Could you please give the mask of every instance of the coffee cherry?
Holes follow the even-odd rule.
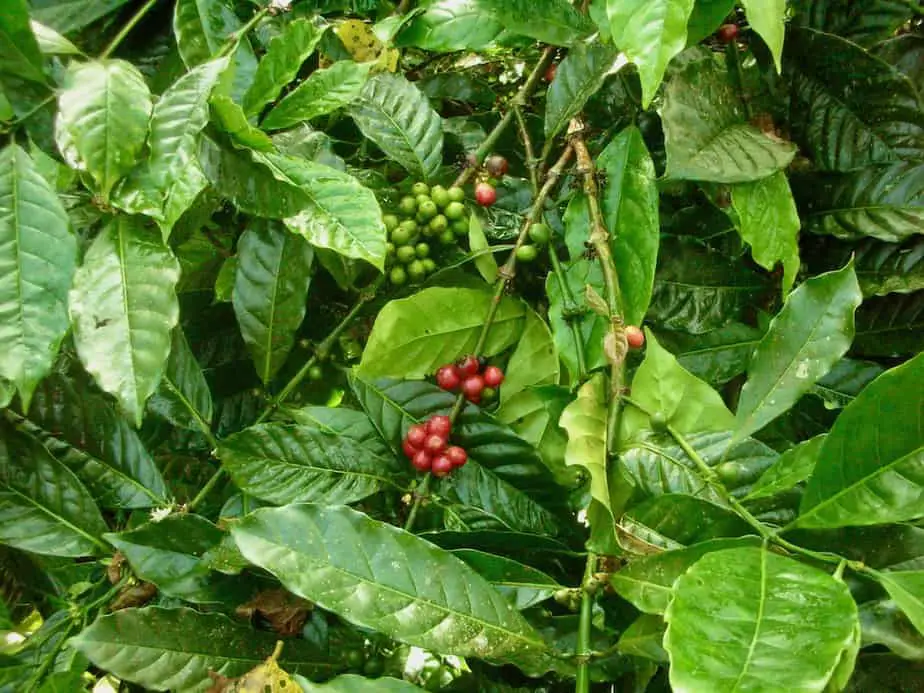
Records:
[[[463,379],[462,386],[462,391],[466,397],[471,401],[475,401],[471,398],[476,398],[480,399],[485,388],[485,383],[483,378],[478,375],[473,375]]]
[[[497,196],[496,189],[487,183],[478,183],[475,188],[475,198],[479,205],[486,207],[490,207],[496,202]]]
[[[436,477],[445,477],[452,471],[453,465],[450,459],[444,454],[435,457],[432,462],[431,471]]]
[[[432,455],[428,452],[424,450],[421,450],[415,454],[411,461],[412,465],[416,469],[421,472],[425,472],[430,470],[432,462]]]
[[[650,414],[650,424],[653,431],[660,432],[667,432],[668,421],[667,418],[663,412],[658,411]]]
[[[448,229],[449,223],[446,216],[438,214],[429,221],[429,228],[436,234],[440,234]]]
[[[557,70],[557,64],[553,63],[549,65],[544,74],[545,81],[551,83],[555,78]]]
[[[437,185],[431,189],[430,196],[433,202],[440,208],[445,208],[451,201],[447,190],[442,186]]]
[[[739,32],[739,27],[735,24],[728,23],[730,24],[721,25],[716,34],[719,41],[724,44],[729,44],[737,39]]]
[[[448,229],[439,234],[439,239],[440,244],[445,245],[451,245],[456,243],[456,239],[455,235],[452,230]]]
[[[496,388],[500,386],[505,377],[503,372],[498,366],[488,366],[484,371],[482,375],[485,385],[492,388]]]
[[[518,262],[527,263],[531,263],[537,258],[538,254],[536,246],[528,244],[519,246],[516,251],[516,258]]]
[[[426,258],[422,260],[425,271],[428,275],[432,273],[436,270],[436,265],[435,261],[430,258]]]
[[[424,449],[431,454],[435,455],[444,451],[447,446],[447,441],[445,437],[435,434],[430,434],[426,439],[424,445]]]
[[[543,246],[547,244],[551,237],[551,232],[548,226],[543,223],[536,223],[531,226],[528,232],[529,237],[532,242],[538,246]]]
[[[630,348],[635,349],[641,348],[645,342],[645,336],[643,331],[638,327],[633,325],[625,327],[625,334],[628,345]]]
[[[447,219],[453,221],[463,219],[465,215],[465,206],[460,202],[452,201],[445,207],[444,214]]]
[[[383,217],[383,222],[385,226],[386,230],[391,231],[398,227],[399,221],[396,215],[390,214],[384,214]]]
[[[408,264],[407,269],[408,277],[413,281],[419,281],[425,278],[426,274],[425,268],[421,260],[416,259]]]
[[[416,454],[420,452],[419,448],[411,444],[409,440],[405,439],[402,443],[402,448],[405,455],[409,459],[413,459]]]
[[[395,244],[391,242],[386,242],[386,255],[390,258],[395,256],[396,252],[396,248]]]
[[[402,225],[395,229],[391,233],[391,242],[396,246],[401,246],[405,245],[410,241],[413,232]]]
[[[469,231],[469,221],[465,219],[460,219],[462,220],[454,221],[451,225],[451,229],[456,235],[460,236],[467,235]]]
[[[430,187],[425,183],[421,182],[417,182],[412,186],[411,191],[414,196],[428,195],[430,192]]]
[[[478,359],[472,355],[461,358],[457,364],[458,371],[462,377],[466,377],[475,375],[479,373],[481,369],[481,365]]]
[[[482,393],[481,398],[485,404],[489,404],[495,402],[498,394],[497,389],[490,387],[485,387]]]
[[[399,262],[403,264],[408,264],[416,259],[416,251],[414,246],[406,245],[399,246],[396,251],[396,256]]]
[[[451,422],[448,416],[442,415],[434,415],[427,421],[426,428],[428,434],[437,436],[443,439],[444,441],[448,439],[451,431]]]
[[[407,279],[407,275],[403,267],[396,266],[389,272],[389,278],[391,283],[396,286],[400,286],[406,283]]]
[[[417,449],[422,448],[429,432],[428,431],[426,426],[422,424],[417,424],[410,427],[406,436],[406,440]]]
[[[353,669],[357,669],[361,667],[365,661],[365,656],[363,650],[357,648],[348,650],[345,657],[346,662],[349,668]]]
[[[308,372],[308,376],[309,380],[315,382],[320,381],[323,377],[323,371],[321,367],[317,365],[314,365],[309,368]]]
[[[509,166],[506,158],[500,155],[493,155],[488,157],[485,162],[485,166],[487,170],[492,177],[499,178],[503,177],[507,173]]]
[[[451,446],[446,450],[445,455],[450,461],[453,467],[461,467],[468,461],[467,452],[462,447],[456,446]]]
[[[399,207],[399,211],[406,216],[410,216],[416,213],[417,209],[417,202],[413,196],[405,196],[400,200]]]
[[[465,194],[462,188],[457,186],[453,186],[448,189],[448,193],[449,197],[452,202],[463,202],[465,198]]]
[[[423,219],[428,220],[432,219],[437,216],[439,210],[434,202],[428,198],[426,201],[419,205],[418,213]]]
[[[437,371],[435,378],[438,386],[444,390],[452,392],[457,390],[461,384],[461,379],[455,366],[444,366]]]

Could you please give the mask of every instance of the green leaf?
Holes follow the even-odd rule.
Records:
[[[490,583],[503,595],[514,604],[519,611],[539,603],[552,596],[561,587],[555,579],[536,569],[506,557],[469,549],[458,549],[451,552],[457,557],[464,561]]]
[[[210,672],[230,678],[240,676],[264,662],[273,652],[278,634],[259,630],[221,614],[205,614],[186,608],[147,607],[123,609],[99,618],[69,641],[70,645],[85,654],[95,665],[119,678],[155,690],[183,693],[199,692],[214,684]],[[287,671],[315,678],[327,678],[341,668],[305,639],[289,639],[278,663]]]
[[[751,501],[762,498],[767,498],[788,491],[809,478],[815,466],[826,435],[819,435],[796,446],[784,452],[769,470],[768,468],[747,495],[746,500]]]
[[[792,0],[790,4],[794,15],[794,25],[805,26],[841,36],[864,47],[870,46],[893,35],[898,28],[913,16],[913,6],[903,0],[854,0],[846,2],[842,0]]]
[[[113,12],[123,5],[127,4],[128,0],[33,0],[30,4],[32,8],[32,17],[64,34],[70,34],[94,22],[100,18]]]
[[[924,118],[917,93],[907,77],[846,39],[808,29],[793,29],[787,39],[786,64],[791,77],[791,107],[793,133],[820,169],[846,171],[873,164],[904,160],[921,160],[924,156]],[[845,64],[852,66],[850,70],[842,69]]]
[[[42,439],[48,449],[81,479],[102,507],[135,509],[167,504],[168,488],[156,464],[129,423],[117,413],[111,400],[58,374],[54,374],[45,380],[37,390],[28,417],[44,431]]]
[[[692,433],[708,431],[724,431],[734,428],[734,417],[715,390],[682,368],[674,357],[660,345],[650,330],[646,328],[646,354],[643,362],[636,372],[632,382],[632,399],[648,412],[653,414],[660,412],[674,429],[680,433]],[[650,428],[647,415],[635,407],[627,407],[623,414],[623,439],[628,440],[637,430]]]
[[[501,408],[516,394],[534,386],[558,384],[559,378],[559,359],[550,329],[542,319],[533,310],[528,310],[524,327],[516,346],[506,366],[504,383],[500,390]]]
[[[182,329],[178,326],[172,331],[171,348],[163,378],[157,391],[148,402],[148,409],[177,426],[198,432],[204,427],[208,428],[212,422],[213,410],[211,392],[200,367],[186,340]]]
[[[917,237],[908,240],[903,244],[889,244],[871,240],[848,247],[855,256],[856,271],[864,296],[879,296],[895,293],[907,294],[924,289],[924,238]]]
[[[358,369],[365,377],[390,377],[422,378],[435,372],[439,367],[473,351],[493,299],[489,292],[471,289],[433,287],[421,291],[407,298],[390,301],[378,314]],[[517,342],[524,327],[525,309],[522,303],[506,298],[501,302],[486,343],[480,354],[487,356],[498,354]]]
[[[638,68],[642,89],[642,107],[648,108],[662,81],[669,62],[686,47],[687,39],[687,24],[694,6],[694,0],[607,0],[606,5],[613,41]]]
[[[44,73],[44,60],[29,21],[29,9],[25,0],[10,0],[4,4],[4,11],[0,17],[0,71],[16,75],[23,79],[45,84],[47,80]]]
[[[289,232],[278,222],[255,220],[238,241],[238,262],[232,298],[235,314],[260,378],[265,383],[270,382],[285,362],[295,343],[297,333],[304,319],[313,263],[312,247],[301,237]]]
[[[410,693],[425,690],[403,680],[387,677],[380,677],[373,679],[353,674],[345,674],[322,684],[315,684],[308,682],[298,681],[305,693]]]
[[[661,647],[666,625],[661,617],[649,614],[642,614],[625,629],[619,639],[617,645],[618,651],[624,654],[652,660],[666,665],[669,660],[668,653]]]
[[[898,163],[884,166],[871,166],[847,173],[818,174],[800,180],[801,204],[804,210],[803,219],[808,231],[850,240],[870,237],[892,243],[902,242],[916,234],[924,233],[924,164]]]
[[[910,621],[890,598],[860,604],[859,614],[864,647],[880,644],[885,646],[894,653],[906,659],[917,660],[924,658],[924,637],[918,632]]]
[[[820,570],[758,548],[737,548],[707,554],[675,582],[673,599],[665,615],[668,626],[663,643],[670,656],[670,680],[674,690],[719,692],[742,690],[822,691],[837,666],[843,651],[851,645],[858,622],[857,609],[845,584]]]
[[[324,433],[313,427],[284,424],[260,424],[223,439],[219,448],[219,456],[236,485],[246,493],[275,504],[304,502],[353,503],[384,489],[393,488],[403,469],[392,454],[380,455],[347,438]]]
[[[483,11],[497,20],[510,32],[531,37],[541,42],[561,46],[569,46],[593,32],[593,24],[581,14],[566,0],[479,0],[479,4]]]
[[[660,343],[676,355],[679,365],[697,377],[713,385],[721,385],[729,381],[746,370],[752,354],[763,335],[763,331],[741,323],[732,323],[724,327],[701,334],[694,334],[656,330],[656,335]]]
[[[41,52],[46,55],[84,55],[71,41],[53,29],[39,22],[33,20],[29,22],[31,28]]]
[[[782,59],[784,39],[786,26],[787,6],[786,0],[742,0],[748,22],[753,30],[761,37],[769,48],[778,72],[782,72]]]
[[[737,217],[736,227],[742,239],[751,246],[751,252],[755,262],[769,271],[773,270],[777,262],[781,262],[784,269],[782,288],[784,296],[789,293],[800,267],[798,236],[801,224],[786,174],[780,171],[767,178],[751,183],[739,183],[731,187],[732,205]]]
[[[550,85],[546,101],[545,122],[544,127],[546,139],[550,139],[566,128],[569,121],[582,110],[587,102],[602,86],[607,76],[616,66],[617,51],[612,45],[596,42],[592,44],[579,43],[567,55],[556,69],[555,78]]]
[[[70,470],[52,456],[38,440],[4,423],[0,428],[0,543],[35,553],[54,556],[75,557],[97,555],[105,546],[99,537],[106,531],[106,526],[95,503],[87,490]]]
[[[492,284],[496,281],[499,268],[492,252],[489,251],[490,245],[477,214],[471,214],[469,218],[469,229],[468,233],[469,247],[472,254],[477,254],[474,259],[474,264],[480,275],[487,283]]]
[[[924,571],[905,571],[901,572],[876,572],[875,577],[885,588],[895,602],[907,616],[920,633],[924,634],[924,584]]]
[[[386,235],[381,210],[373,192],[352,176],[321,164],[278,155],[255,154],[256,161],[265,163],[276,178],[298,188],[305,201],[298,212],[284,219],[289,229],[301,235],[313,246],[329,249],[348,258],[362,260],[381,270],[384,266],[386,251]]]
[[[225,95],[214,95],[210,101],[212,115],[218,126],[229,135],[233,146],[243,149],[251,149],[262,152],[275,152],[276,148],[269,135],[253,125],[248,121],[241,107]]]
[[[871,49],[872,53],[895,67],[907,76],[916,87],[919,93],[924,92],[924,35],[910,33],[900,35],[878,44]]]
[[[779,314],[773,319],[766,334],[757,347],[748,369],[748,379],[741,391],[736,418],[737,436],[743,437],[760,430],[771,421],[791,408],[849,349],[854,333],[854,313],[863,300],[851,262],[841,270],[813,277],[791,293]]]
[[[612,237],[611,245],[622,301],[623,317],[627,324],[641,324],[650,303],[657,262],[660,233],[658,209],[658,193],[655,168],[640,131],[634,126],[620,132],[599,155],[596,166],[606,174],[606,182],[602,199],[602,208],[607,227]],[[560,80],[559,71],[553,84]]]
[[[0,151],[0,340],[5,346],[0,353],[0,377],[14,383],[26,410],[35,387],[50,371],[68,326],[66,303],[77,260],[77,242],[71,231],[67,214],[53,189],[42,177],[30,156],[15,143]]]
[[[395,45],[399,47],[414,46],[428,51],[449,52],[460,50],[478,51],[491,47],[503,30],[503,24],[492,16],[486,14],[481,6],[480,0],[432,0],[400,30],[395,39]]]
[[[829,372],[812,390],[812,394],[822,399],[826,408],[831,409],[843,408],[853,401],[860,392],[886,369],[875,363],[847,358],[839,360]]]
[[[120,60],[105,60],[71,64],[65,77],[64,87],[58,94],[59,118],[87,170],[99,186],[103,200],[107,200],[113,187],[137,162],[146,139],[149,119],[152,108],[150,92],[141,73],[130,63]]]
[[[271,40],[266,53],[258,65],[253,82],[243,98],[243,108],[246,116],[257,116],[265,106],[276,100],[282,89],[296,78],[303,63],[314,51],[324,34],[324,29],[316,26],[308,19],[300,18],[288,23],[283,31]]]
[[[260,126],[267,130],[280,130],[325,115],[350,104],[361,94],[368,80],[372,63],[358,63],[342,59],[328,68],[316,70],[294,90],[289,93],[273,108],[262,122]],[[398,117],[407,117],[407,114],[398,114]],[[397,130],[397,125],[391,126]]]
[[[541,666],[545,646],[540,637],[494,588],[458,558],[411,534],[341,506],[320,506],[309,504],[272,509],[259,509],[232,527],[232,534],[245,558],[276,576],[288,590],[361,627],[371,628],[391,638],[436,652],[514,663],[529,670]]]
[[[794,525],[805,527],[836,527],[852,525],[870,525],[909,520],[919,516],[924,493],[924,475],[921,471],[924,458],[924,445],[919,432],[920,414],[924,401],[924,353],[883,374],[865,388],[855,400],[842,411],[824,442],[801,503],[800,516]]]
[[[678,549],[635,559],[627,565],[609,576],[609,582],[619,595],[631,603],[642,612],[650,614],[665,614],[673,594],[672,587],[675,581],[704,556],[712,552],[750,546],[760,546],[759,538],[748,537],[739,539],[714,539],[682,549]]]
[[[787,167],[794,157],[796,149],[793,145],[767,135],[748,123],[743,103],[729,81],[727,71],[717,58],[708,53],[683,65],[667,85],[661,115],[663,123],[667,156],[667,177],[675,179],[687,179],[725,183],[739,183],[759,180]]]
[[[735,4],[735,0],[696,0],[694,7],[687,25],[687,46],[694,46],[715,32],[732,11]]]
[[[368,416],[363,412],[343,407],[329,407],[307,406],[297,409],[287,409],[285,413],[301,426],[312,427],[321,432],[352,440],[375,455],[386,459],[393,456],[391,449]]]
[[[349,113],[365,136],[373,142],[389,157],[405,168],[410,175],[426,180],[434,176],[442,161],[443,136],[440,116],[434,111],[425,95],[413,84],[400,75],[386,73],[377,75],[367,81],[361,93],[350,108]]]
[[[866,300],[857,312],[856,321],[857,328],[853,348],[855,353],[865,356],[883,356],[892,357],[913,355],[924,350],[924,294],[918,292],[903,296],[888,296]]]
[[[653,497],[631,508],[619,521],[620,531],[640,538],[659,548],[671,550],[718,538],[743,536],[752,532],[750,526],[731,510],[699,498],[678,494],[667,494]]]
[[[80,360],[102,389],[115,397],[126,414],[138,427],[141,423],[147,399],[156,389],[162,377],[170,350],[171,332],[178,322],[179,308],[175,290],[179,277],[179,264],[158,235],[135,218],[119,216],[103,229],[86,252],[83,265],[77,270],[70,296],[70,312],[75,344]]]
[[[563,266],[563,281],[576,305],[569,305],[565,298],[565,293],[556,273],[550,273],[546,279],[546,291],[549,298],[549,321],[560,358],[567,370],[572,384],[578,384],[578,361],[574,335],[565,314],[572,310],[580,311],[576,318],[582,342],[580,346],[584,351],[587,372],[603,367],[607,363],[602,344],[609,328],[608,321],[590,309],[586,302],[585,286],[592,286],[601,296],[603,292],[603,276],[599,263],[580,258]]]

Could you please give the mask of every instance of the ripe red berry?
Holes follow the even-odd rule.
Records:
[[[453,469],[453,465],[450,459],[445,455],[439,455],[433,459],[431,467],[432,474],[437,477],[443,477],[448,475]]]
[[[482,375],[486,386],[492,388],[497,388],[504,380],[504,373],[498,366],[488,366],[484,371]]]
[[[470,376],[477,375],[481,369],[481,365],[477,357],[470,355],[463,358],[457,363],[457,370],[460,376],[463,378]]]
[[[462,448],[458,446],[451,446],[446,450],[445,455],[451,462],[454,467],[462,467],[467,461],[467,452]]]
[[[501,178],[507,173],[509,166],[507,159],[500,155],[493,155],[488,157],[485,163],[485,167],[490,175],[495,178]]]
[[[625,329],[625,334],[628,345],[630,348],[635,349],[641,348],[645,342],[645,336],[643,331],[637,326],[627,326]]]
[[[739,27],[735,24],[728,23],[730,24],[725,24],[720,27],[717,32],[717,37],[720,42],[724,44],[728,44],[734,41],[738,37],[739,31]]]
[[[419,452],[419,448],[413,445],[405,438],[402,445],[405,456],[411,459]]]
[[[427,433],[431,435],[436,435],[444,439],[448,439],[451,429],[451,422],[448,416],[442,415],[433,415],[428,421],[426,427]]]
[[[428,432],[427,427],[421,424],[417,424],[410,427],[407,434],[406,439],[412,446],[418,449],[422,447],[426,439]]]
[[[485,386],[485,381],[480,375],[474,375],[466,378],[462,384],[462,390],[464,394],[470,401],[474,402],[476,397],[480,401],[481,396]]]
[[[479,205],[486,207],[492,206],[496,202],[497,196],[496,189],[487,183],[477,183],[475,190],[475,198]]]
[[[447,440],[442,436],[435,434],[431,434],[427,438],[424,444],[424,449],[431,454],[435,455],[444,451],[447,446]]]
[[[456,366],[448,365],[439,369],[436,374],[436,383],[441,389],[452,392],[457,391],[461,383],[461,377]]]
[[[546,82],[552,82],[555,78],[557,70],[557,64],[553,63],[549,65],[544,74],[544,78]]]
[[[413,467],[419,471],[424,472],[431,470],[432,458],[431,454],[424,450],[420,450],[411,460]]]

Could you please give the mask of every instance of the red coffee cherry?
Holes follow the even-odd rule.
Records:
[[[557,63],[553,63],[549,65],[544,74],[545,81],[551,83],[555,78],[557,71]]]
[[[448,439],[451,429],[451,422],[448,416],[442,415],[433,415],[428,421],[426,425],[426,430],[428,434],[438,436],[444,440]]]
[[[716,34],[719,41],[724,44],[729,44],[735,40],[736,40],[739,34],[739,27],[735,24],[728,23],[721,26],[718,30]]]
[[[498,366],[488,366],[483,373],[484,384],[488,387],[497,389],[504,380],[504,373]]]
[[[485,161],[485,166],[490,176],[497,178],[501,178],[507,173],[509,166],[507,159],[500,155],[492,155]]]
[[[467,452],[462,448],[458,446],[451,446],[446,450],[445,455],[451,462],[454,467],[461,467],[468,461]]]
[[[431,454],[424,450],[421,450],[413,457],[411,461],[414,468],[421,472],[426,472],[430,470],[432,463],[432,458]]]
[[[479,205],[486,207],[490,207],[496,202],[497,196],[496,189],[487,183],[478,183],[475,188],[475,198]]]
[[[485,386],[485,381],[480,375],[474,375],[465,379],[462,384],[462,391],[468,400],[474,402],[476,398],[479,402]]]
[[[421,424],[417,424],[410,427],[407,434],[406,439],[413,447],[420,449],[423,445],[426,439],[428,432],[427,427]]]
[[[461,384],[461,377],[456,367],[449,365],[439,369],[436,374],[436,383],[441,389],[452,392],[457,391]]]
[[[406,438],[403,442],[402,446],[405,456],[411,459],[420,451],[418,447],[416,447],[410,443]]]
[[[469,376],[477,375],[481,369],[481,365],[478,358],[472,355],[461,358],[456,367],[459,374],[463,379]]]
[[[424,445],[424,449],[431,454],[434,455],[441,453],[447,448],[447,439],[437,434],[432,434],[427,437]]]
[[[630,348],[635,349],[641,348],[645,342],[645,336],[643,331],[637,326],[627,326],[625,329],[625,334],[628,345]]]
[[[452,471],[453,465],[450,459],[445,455],[439,455],[432,460],[431,471],[436,477],[445,477]]]

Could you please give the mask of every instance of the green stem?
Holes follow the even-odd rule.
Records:
[[[586,378],[587,374],[586,363],[580,326],[576,317],[573,313],[576,309],[576,302],[555,249],[550,242],[548,252],[551,266],[563,298],[563,309],[569,313],[567,319],[574,342],[578,371],[575,378],[575,383],[582,383]]]
[[[204,420],[196,408],[176,386],[170,380],[165,377],[162,381],[166,388],[172,392],[181,402],[188,411],[208,442],[214,454],[219,444],[217,439],[212,432],[210,425]]]
[[[515,117],[523,144],[526,158],[526,162],[533,194],[537,194],[539,190],[538,173],[538,164],[525,118],[519,105],[512,108]]]
[[[98,58],[102,59],[106,59],[113,53],[127,36],[144,17],[156,4],[159,0],[148,0],[129,20],[122,28],[119,32],[105,48]]]
[[[408,532],[412,531],[419,509],[429,490],[429,486],[431,482],[432,476],[429,472],[424,478],[420,485],[414,492],[414,499],[407,519],[404,526],[404,530]]]
[[[224,476],[226,470],[220,466],[194,498],[187,504],[187,510],[190,512],[194,511],[204,500],[211,492]]]
[[[726,49],[727,60],[731,63],[733,77],[743,106],[746,119],[750,120],[752,116],[750,105],[750,100],[745,90],[744,79],[740,51],[736,41],[733,40],[727,44]]]
[[[589,664],[593,653],[591,647],[592,613],[594,601],[594,595],[590,589],[591,580],[596,561],[596,557],[592,552],[587,558],[582,586],[582,594],[578,635],[576,652],[578,661],[575,686],[575,693],[590,693],[590,681]]]
[[[242,39],[270,12],[270,6],[268,5],[255,14],[244,26],[232,34],[215,57],[219,58],[227,56],[233,53]]]

